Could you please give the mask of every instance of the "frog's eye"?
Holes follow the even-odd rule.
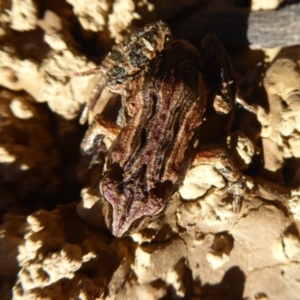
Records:
[[[165,45],[168,41],[169,43],[169,41],[171,37],[169,34],[166,34],[165,37]]]

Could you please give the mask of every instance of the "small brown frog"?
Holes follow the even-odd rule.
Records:
[[[191,164],[211,163],[231,182],[236,186],[236,196],[242,191],[243,177],[230,160],[226,152],[217,148],[198,151],[196,146],[209,94],[213,93],[214,97],[213,106],[218,113],[225,114],[229,113],[234,105],[236,94],[236,86],[230,62],[220,42],[213,36],[207,36],[202,40],[200,52],[186,41],[181,40],[169,42],[170,30],[164,22],[160,21],[156,23],[147,25],[127,38],[120,44],[115,46],[98,68],[81,74],[86,75],[98,72],[102,74],[100,81],[93,90],[81,120],[85,121],[87,114],[101,95],[102,89],[106,86],[111,93],[122,95],[122,107],[117,124],[98,114],[95,118],[85,136],[81,146],[83,155],[95,156],[95,143],[104,135],[109,137],[112,143],[107,152],[107,160],[104,173],[99,184],[100,196],[104,203],[103,210],[106,223],[114,236],[119,237],[132,234],[146,227],[150,222],[164,211],[170,198],[179,188]]]

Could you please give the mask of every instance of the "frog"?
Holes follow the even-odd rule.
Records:
[[[199,147],[199,135],[207,106],[211,105],[218,114],[229,114],[234,106],[237,92],[237,86],[229,57],[217,37],[208,35],[202,39],[199,49],[187,41],[172,39],[170,29],[165,22],[159,21],[147,25],[130,35],[112,49],[100,66],[93,70],[80,73],[80,75],[100,74],[100,78],[93,89],[81,117],[81,124],[86,121],[88,113],[101,98],[103,88],[107,88],[111,94],[121,96],[122,105],[116,122],[104,116],[100,113],[96,113],[81,143],[81,155],[90,157],[97,156],[97,150],[100,140],[106,137],[112,142],[106,152],[105,166],[98,187],[100,200],[103,205],[104,220],[108,228],[115,237],[121,237],[131,235],[145,228],[165,211],[171,198],[181,185],[189,168],[201,164],[211,164],[230,182],[237,204],[244,193],[245,178],[235,165],[226,150],[218,147],[204,148]],[[208,103],[212,97],[212,103]]]

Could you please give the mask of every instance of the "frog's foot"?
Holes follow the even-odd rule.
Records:
[[[86,133],[81,143],[81,152],[82,162],[88,169],[94,165],[100,163],[103,159],[101,154],[106,153],[111,144],[113,140],[115,140],[119,133],[120,133],[121,129],[116,123],[100,114],[97,114],[94,119]],[[106,144],[103,141],[106,137],[110,142]]]
[[[258,108],[253,105],[248,104],[243,98],[237,95],[235,99],[236,103],[240,104],[244,109],[256,115],[258,114]]]
[[[227,191],[228,193],[233,195],[233,211],[238,214],[241,210],[242,205],[244,197],[249,194],[254,187],[254,185],[251,179],[243,175],[241,175],[239,179],[236,181],[230,181],[228,184]]]

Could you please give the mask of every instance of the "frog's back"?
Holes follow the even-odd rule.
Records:
[[[139,229],[138,223],[148,218],[148,222],[156,215],[163,211],[168,200],[180,185],[190,165],[190,153],[194,143],[194,138],[202,121],[207,99],[207,91],[201,73],[200,59],[196,53],[190,49],[181,41],[175,43],[149,63],[148,67],[142,71],[130,82],[128,96],[124,101],[124,117],[126,124],[111,148],[107,169],[101,181],[100,186],[101,193],[111,211],[111,217],[114,221],[111,229],[114,235],[121,236],[132,230],[132,226]]]

